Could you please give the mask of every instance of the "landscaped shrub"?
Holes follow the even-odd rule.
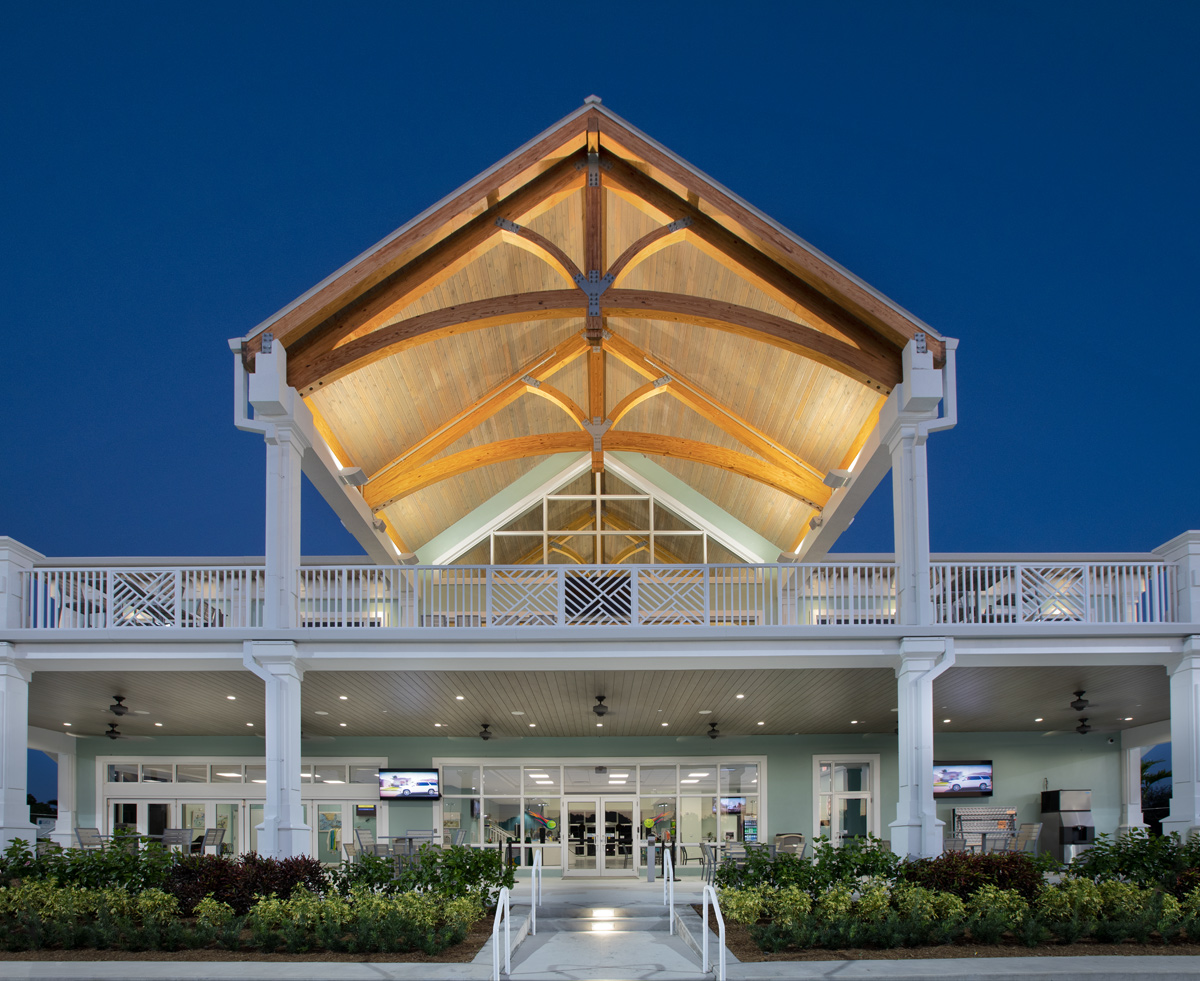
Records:
[[[756,923],[765,913],[764,891],[759,888],[750,888],[746,889],[723,889],[720,894],[721,913],[730,921],[745,925]]]
[[[725,861],[716,872],[715,883],[720,888],[752,888],[762,886],[780,889],[790,886],[797,886],[815,896],[838,882],[855,882],[863,878],[889,880],[894,878],[903,861],[880,839],[869,836],[863,839],[847,839],[839,848],[823,837],[814,841],[814,855],[812,859],[803,859],[791,853],[780,853],[773,859],[765,849],[755,849],[748,852],[740,869],[732,859]]]
[[[1016,889],[1001,889],[991,884],[986,884],[970,896],[966,904],[966,913],[972,918],[998,916],[1003,919],[1006,929],[1014,929],[1020,926],[1029,912],[1029,904],[1026,898]]]
[[[965,900],[985,885],[991,885],[1002,890],[1016,889],[1028,901],[1032,901],[1043,886],[1043,876],[1038,864],[1032,857],[1019,853],[974,854],[962,852],[947,852],[938,857],[907,862],[900,867],[899,874],[906,881],[934,890],[952,893]]]
[[[236,858],[206,855],[180,855],[172,867],[164,888],[178,898],[183,915],[191,916],[197,904],[208,895],[231,906],[236,915],[246,914],[259,896],[289,896],[298,884],[318,893],[325,888],[325,872],[320,863],[312,857],[277,859],[262,857],[251,853]]]
[[[47,881],[53,879],[60,884],[95,889],[115,886],[135,893],[148,888],[163,887],[176,857],[155,842],[140,848],[122,848],[119,834],[112,845],[104,850],[55,849],[43,855],[35,855],[28,844],[20,839],[13,841],[0,860],[0,884],[15,881]]]
[[[1087,878],[1097,882],[1110,881],[1129,881],[1144,886],[1159,886],[1179,897],[1200,884],[1200,836],[1192,836],[1185,840],[1176,833],[1161,836],[1151,835],[1144,829],[1132,829],[1117,838],[1104,834],[1098,837],[1093,847],[1084,852],[1071,863],[1069,872],[1072,877]]]
[[[426,845],[422,847],[418,855],[404,865],[388,891],[395,892],[422,892],[446,897],[475,896],[487,907],[494,905],[502,887],[512,888],[515,882],[515,869],[506,865],[500,852],[492,849],[477,849],[461,846],[438,849]]]
[[[1076,918],[1086,922],[1098,919],[1101,915],[1102,899],[1100,891],[1096,884],[1086,879],[1065,879],[1061,884],[1043,889],[1035,899],[1034,907],[1039,916],[1054,924],[1061,924]]]

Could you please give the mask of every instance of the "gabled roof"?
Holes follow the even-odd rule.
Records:
[[[592,99],[577,110],[349,263],[247,335],[242,352],[249,366],[267,330],[287,349],[288,380],[304,397],[338,460],[371,476],[362,493],[403,552],[414,550],[554,454],[591,454],[593,470],[603,471],[605,452],[643,453],[784,551],[794,549],[810,518],[830,499],[824,473],[849,466],[873,429],[882,399],[900,379],[902,346],[923,331],[938,362],[945,353],[941,340],[924,324],[803,241]]]

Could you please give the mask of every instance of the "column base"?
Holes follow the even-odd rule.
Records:
[[[1172,820],[1169,816],[1163,821],[1162,826],[1164,835],[1169,835],[1173,833],[1177,833],[1185,840],[1196,834],[1200,833],[1200,825],[1195,824],[1191,818],[1180,820]]]
[[[37,839],[37,827],[31,823],[22,825],[14,823],[9,825],[0,825],[0,850],[7,849],[15,839],[21,839],[33,850]]]
[[[60,812],[57,818],[55,830],[49,836],[52,841],[64,848],[75,847],[77,843],[74,835],[75,817],[73,812]]]
[[[898,820],[889,824],[893,853],[903,858],[929,858],[936,857],[942,853],[944,822],[935,817],[925,820],[915,819]]]
[[[1119,825],[1116,831],[1116,836],[1118,839],[1125,836],[1132,831],[1144,831],[1148,830],[1148,825],[1141,823],[1135,824],[1125,824]]]

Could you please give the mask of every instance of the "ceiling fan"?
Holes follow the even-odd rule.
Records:
[[[118,727],[120,723],[112,722],[108,724],[108,729],[102,733],[80,733],[70,732],[69,735],[75,738],[102,737],[106,737],[112,740],[149,741],[155,738],[151,736],[141,735],[128,735],[120,732]]]
[[[117,695],[113,695],[113,704],[108,707],[107,711],[119,718],[131,713],[137,715],[149,715],[150,713],[145,710],[135,710],[124,704],[125,700],[127,696]]]

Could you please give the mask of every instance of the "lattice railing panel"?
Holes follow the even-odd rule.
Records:
[[[126,626],[135,627],[176,625],[176,601],[177,577],[173,570],[163,571],[150,571],[114,572],[110,574],[110,626]]]
[[[1040,566],[1022,566],[1020,577],[1023,615],[1024,620],[1049,621],[1082,621],[1087,619],[1088,606],[1086,589],[1087,581],[1084,569],[1080,567]]]
[[[566,625],[630,625],[633,621],[633,569],[629,567],[564,567],[564,621]]]
[[[708,623],[708,573],[703,567],[655,568],[639,568],[637,582],[637,623],[660,625],[692,625]]]
[[[536,567],[512,567],[494,568],[490,570],[490,606],[488,624],[494,626],[543,626],[557,624],[560,615],[559,600],[562,584],[561,570],[551,567]]]

